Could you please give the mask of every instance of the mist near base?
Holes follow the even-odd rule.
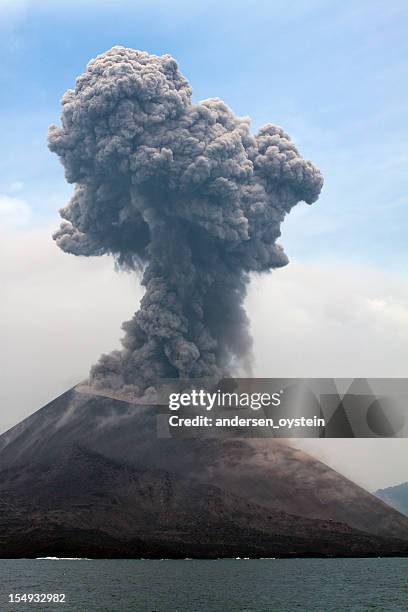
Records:
[[[60,248],[69,253],[86,256],[112,254],[118,265],[140,273],[145,291],[139,309],[131,320],[123,324],[122,350],[103,355],[90,372],[90,381],[95,387],[116,389],[140,395],[160,378],[194,378],[223,376],[241,367],[249,371],[251,342],[248,319],[243,306],[250,272],[266,272],[285,265],[288,260],[277,240],[286,214],[301,200],[311,204],[318,198],[323,182],[322,175],[312,163],[303,159],[286,133],[279,127],[268,124],[252,135],[249,118],[236,117],[223,101],[216,98],[193,104],[191,87],[170,55],[158,56],[122,47],[115,47],[90,62],[85,72],[77,79],[75,89],[67,91],[62,99],[61,127],[50,126],[48,147],[60,157],[68,181],[75,184],[75,192],[69,204],[60,211],[63,221],[54,238]]]

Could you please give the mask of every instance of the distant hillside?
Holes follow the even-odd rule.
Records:
[[[375,492],[375,495],[382,500],[402,513],[408,516],[408,482],[398,485],[394,486],[383,489],[380,489]]]

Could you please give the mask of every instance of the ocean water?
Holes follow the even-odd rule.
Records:
[[[44,610],[161,612],[221,612],[336,611],[408,611],[408,558],[398,559],[377,558],[373,559],[349,559],[179,560],[0,560],[0,610]],[[30,603],[10,604],[8,596],[12,594],[65,593],[66,603]]]

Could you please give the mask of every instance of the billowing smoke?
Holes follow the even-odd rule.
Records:
[[[251,347],[248,321],[243,305],[250,271],[263,272],[286,265],[287,257],[276,242],[284,216],[301,200],[311,204],[318,198],[323,182],[321,174],[312,163],[302,158],[286,133],[279,127],[267,123],[256,135],[251,134],[249,119],[236,117],[221,99],[211,99],[195,104],[191,102],[191,87],[170,55],[158,56],[122,47],[114,47],[89,63],[86,72],[77,79],[75,90],[68,90],[63,97],[62,127],[50,126],[49,147],[61,158],[69,183],[75,183],[75,192],[69,204],[60,211],[63,222],[54,236],[57,245],[66,252],[84,256],[112,254],[119,265],[143,272],[142,281],[146,291],[139,309],[130,321],[124,323],[123,349],[101,357],[91,371],[90,379],[93,385],[141,393],[159,378],[220,377],[246,361]]]

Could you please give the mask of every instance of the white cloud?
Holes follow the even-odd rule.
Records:
[[[22,199],[4,194],[0,194],[0,228],[21,228],[27,226],[32,216],[30,208],[26,202]]]
[[[138,304],[139,295],[137,280],[128,274],[115,272],[112,260],[108,258],[81,259],[62,253],[51,239],[52,227],[48,229],[0,232],[0,275],[2,290],[0,305],[0,367],[2,382],[0,389],[0,431],[5,430],[47,402],[84,378],[101,353],[117,347],[122,334],[120,326],[123,321],[131,317]]]
[[[294,262],[267,277],[254,279],[248,297],[248,304],[253,334],[256,340],[256,369],[259,376],[330,377],[405,377],[408,357],[408,282],[402,274],[393,276],[380,270],[353,264],[347,260],[324,263],[306,264]]]

